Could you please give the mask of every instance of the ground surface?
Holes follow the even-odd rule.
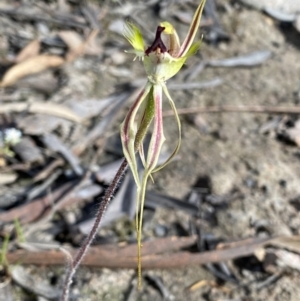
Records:
[[[177,159],[154,176],[155,183],[149,183],[149,189],[186,201],[191,191],[207,188],[210,195],[227,198],[226,205],[216,208],[204,202],[202,212],[213,210],[213,221],[206,218],[199,219],[202,236],[210,234],[217,238],[231,240],[259,236],[299,235],[300,219],[297,207],[292,204],[300,194],[300,150],[295,142],[300,134],[288,139],[288,130],[296,128],[297,115],[281,114],[237,113],[224,112],[182,115],[182,145]],[[230,39],[209,43],[204,39],[200,52],[188,61],[182,72],[187,75],[202,61],[215,60],[247,54],[260,50],[272,51],[271,57],[260,65],[252,67],[207,67],[194,78],[193,82],[209,81],[217,77],[223,80],[222,84],[212,88],[184,90],[170,90],[178,108],[189,108],[203,106],[229,105],[240,106],[264,105],[272,108],[278,106],[297,106],[300,102],[300,35],[290,24],[282,24],[259,11],[223,0],[218,2],[218,19]],[[131,15],[146,35],[153,32],[161,19],[172,20],[182,38],[189,27],[174,17],[175,13],[186,11],[191,14],[196,4],[180,4],[165,2],[167,9],[161,4],[149,4],[148,9],[143,8],[143,0],[138,6],[139,12],[135,14],[135,6],[128,0],[121,5],[117,2],[103,1],[92,3],[102,17],[100,33],[97,40],[101,46],[101,54],[94,56],[83,56],[62,67],[62,71],[67,78],[58,91],[45,96],[30,90],[21,90],[25,97],[60,103],[67,99],[101,99],[118,90],[123,92],[122,84],[136,81],[145,75],[140,61],[133,61],[131,56],[123,52],[128,46],[123,37],[112,29],[120,32],[119,24]],[[145,275],[159,276],[171,295],[170,300],[273,300],[288,301],[298,300],[300,293],[299,271],[292,269],[285,272],[275,282],[258,289],[257,285],[272,275],[251,262],[252,256],[241,263],[229,262],[229,268],[240,284],[220,281],[220,286],[211,285],[217,278],[205,268],[198,266],[182,269],[145,271]],[[163,300],[161,294],[145,280],[142,292],[130,291],[130,286],[136,282],[134,271],[130,270],[88,269],[84,266],[77,274],[73,292],[81,300]],[[177,234],[173,224],[178,224],[187,231],[193,218],[186,213],[158,207],[153,217],[145,225],[145,237],[155,236],[158,225],[172,234]],[[4,44],[8,36],[18,33],[30,39],[53,33],[54,29],[47,24],[49,32],[44,32],[41,24],[38,28],[36,23],[26,23],[21,32],[22,22],[14,21],[3,15],[0,19],[0,36]],[[29,267],[25,269],[34,277],[50,285],[49,279],[55,279],[52,284],[59,285],[63,276],[63,268]],[[164,129],[166,138],[165,151],[172,151],[177,133],[172,117],[165,117]],[[28,295],[14,282],[3,288],[7,294],[13,296],[11,300],[43,300],[33,295]],[[80,157],[82,166],[88,166],[94,154],[94,147],[88,147]],[[122,109],[110,131],[114,135],[128,107],[128,102]],[[194,291],[188,291],[189,286],[200,280],[207,280],[208,284]],[[111,154],[102,153],[98,162],[107,162],[111,160]],[[185,78],[178,76],[167,84],[183,83]],[[79,209],[72,207],[76,213],[74,218],[70,209],[66,209],[70,220],[77,217]],[[108,234],[115,231],[108,225],[102,232]],[[11,187],[24,186],[23,181],[17,180]],[[199,184],[199,178],[206,180],[204,187]],[[200,30],[205,34],[210,28],[204,27]],[[56,3],[49,3],[53,9]],[[164,109],[169,110],[167,102]]]

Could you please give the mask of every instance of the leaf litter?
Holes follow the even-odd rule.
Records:
[[[290,37],[285,40],[279,25],[264,15],[237,4],[209,0],[203,25],[203,31],[206,37],[196,61],[185,66],[184,75],[171,84],[180,108],[214,105],[218,108],[216,116],[199,114],[196,124],[184,121],[184,142],[180,160],[176,160],[168,170],[154,176],[155,181],[149,189],[146,202],[149,218],[144,228],[146,240],[142,252],[151,256],[143,260],[148,268],[178,266],[182,268],[170,272],[158,270],[150,274],[159,290],[153,293],[160,300],[170,294],[179,300],[185,297],[184,288],[205,279],[223,280],[222,289],[217,289],[222,299],[228,299],[228,293],[234,284],[231,280],[231,275],[237,275],[239,283],[254,281],[261,287],[255,291],[247,283],[251,298],[269,300],[268,290],[276,283],[278,299],[287,300],[280,295],[284,290],[285,273],[276,271],[271,276],[262,269],[259,275],[255,271],[245,272],[252,265],[258,249],[265,250],[278,258],[273,264],[277,270],[287,267],[297,270],[299,257],[297,208],[294,204],[298,194],[298,123],[292,106],[298,105],[296,76],[298,48],[289,49]],[[89,221],[119,161],[120,145],[108,146],[108,139],[118,131],[118,124],[141,83],[141,73],[127,56],[117,57],[127,46],[121,37],[122,23],[130,15],[135,22],[143,23],[144,19],[154,28],[159,19],[154,13],[154,22],[147,19],[147,9],[151,8],[166,20],[174,16],[184,25],[192,14],[192,6],[185,2],[172,4],[171,12],[162,2],[150,1],[137,5],[128,2],[122,6],[104,1],[103,6],[75,1],[42,2],[33,8],[27,0],[17,7],[0,8],[1,28],[11,42],[1,47],[1,82],[0,131],[13,125],[22,132],[21,144],[8,148],[13,156],[1,153],[0,175],[5,179],[0,186],[1,243],[5,234],[11,232],[13,220],[17,218],[26,232],[49,240],[49,253],[27,251],[12,235],[8,257],[11,262],[27,254],[29,263],[45,265],[45,255],[50,262],[65,265],[66,257],[62,252],[50,250],[53,243],[71,244],[74,250],[87,231],[83,224]],[[99,233],[95,248],[85,264],[92,266],[135,267],[134,229],[130,223],[133,217],[134,199],[132,177],[128,174],[107,214],[105,223]],[[292,110],[283,112],[279,121],[270,110],[267,117],[240,113],[232,117],[231,113],[221,114],[223,105],[230,104],[232,110],[240,105],[268,105],[275,108],[283,103]],[[295,25],[298,12],[276,7],[277,11],[262,7],[276,20],[287,22],[287,15]],[[116,292],[119,301],[123,293],[115,284],[120,280],[116,272],[108,271],[115,282],[112,286],[107,282],[108,292],[98,282],[99,295]],[[24,280],[28,276],[38,284],[45,284],[54,291],[48,274],[42,283],[33,267],[25,267],[26,261],[21,261],[24,265]],[[191,300],[200,300],[207,286],[213,288],[206,294],[213,299],[215,281],[207,280],[206,284],[191,292]],[[193,186],[195,180],[201,175],[207,176],[212,180],[211,192],[204,192]],[[231,299],[243,300],[246,293],[238,287],[231,291]],[[158,223],[166,229],[164,241],[156,237],[155,227]],[[288,290],[291,295],[298,296],[299,283],[294,278]],[[198,248],[210,243],[209,237],[224,241],[208,250]],[[47,298],[52,296],[17,282],[21,286]],[[280,236],[280,224],[295,236]],[[89,289],[80,275],[77,287]],[[136,294],[149,300],[150,293],[145,290]],[[197,191],[196,202],[191,202],[189,198],[191,191]],[[267,257],[261,256],[260,267],[267,266]],[[92,280],[97,282],[98,272],[89,272]],[[99,255],[106,247],[108,251],[102,262]],[[106,241],[118,242],[122,245],[102,245]],[[16,288],[16,283],[7,291],[10,296]],[[271,225],[265,228],[259,223],[260,219]],[[198,264],[210,264],[205,271]],[[120,254],[126,254],[128,261],[121,260]],[[54,269],[54,274],[61,280],[61,274]],[[172,133],[172,126],[167,123],[167,131]],[[235,239],[252,237],[252,241]],[[249,219],[257,219],[257,223],[250,223]],[[215,265],[216,255],[221,264]],[[238,256],[243,264],[235,263]],[[120,227],[125,235],[120,238]],[[19,35],[13,36],[14,27]],[[191,236],[196,228],[197,237]]]

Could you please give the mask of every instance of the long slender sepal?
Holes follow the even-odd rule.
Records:
[[[187,53],[192,44],[200,24],[200,20],[202,15],[203,10],[206,0],[201,0],[201,2],[198,7],[195,13],[191,24],[187,35],[185,39],[180,48],[180,50],[178,54],[178,57],[184,57]]]
[[[120,127],[121,134],[121,138],[123,150],[124,155],[127,160],[133,175],[135,182],[139,188],[140,183],[139,178],[137,165],[135,144],[136,136],[136,132],[137,132],[135,124],[135,119],[138,111],[141,105],[148,95],[152,86],[150,83],[147,83],[144,89],[140,93],[132,106],[129,111]]]
[[[163,132],[162,107],[162,85],[153,85],[153,90],[154,110],[154,120],[152,136],[150,142],[147,154],[146,164],[140,187],[138,189],[137,202],[139,205],[139,212],[135,213],[138,217],[137,221],[137,230],[138,252],[138,286],[141,287],[141,251],[142,243],[141,245],[142,231],[143,212],[145,197],[145,193],[148,180],[152,172],[156,166],[161,150],[161,148],[165,140]]]
[[[139,152],[144,168],[146,168],[146,162],[144,153],[143,142],[144,138],[153,119],[155,112],[155,103],[153,93],[153,88],[151,85],[151,88],[147,97],[147,98],[141,106],[142,111],[143,113],[139,119],[138,117],[137,126],[137,132],[135,136],[134,146],[134,150]],[[139,214],[141,199],[139,195],[142,188],[138,186],[137,188],[136,213],[136,232],[141,234],[139,230]],[[140,246],[139,251],[140,253]],[[139,257],[140,259],[140,254]]]
[[[166,161],[166,162],[161,165],[153,170],[152,172],[156,172],[160,170],[166,166],[168,164],[169,164],[173,157],[175,157],[178,152],[180,148],[181,142],[181,124],[180,119],[178,115],[176,107],[173,100],[170,95],[168,91],[167,87],[163,82],[162,87],[164,93],[167,97],[169,101],[171,107],[174,113],[175,118],[177,123],[178,129],[178,137],[177,144],[173,152],[170,156]]]
[[[165,141],[165,138],[163,132],[162,106],[162,85],[160,84],[156,84],[158,85],[153,85],[153,93],[155,105],[154,123],[152,135],[150,142],[148,151],[147,153],[146,170],[149,170],[151,174],[157,163],[163,142]]]

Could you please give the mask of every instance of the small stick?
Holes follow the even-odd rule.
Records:
[[[223,105],[218,106],[198,107],[189,108],[185,108],[177,109],[178,114],[183,115],[187,114],[208,113],[221,113],[225,112],[236,113],[253,113],[276,114],[300,114],[300,107],[290,106],[292,107],[276,107],[256,105],[250,106],[243,106]],[[168,110],[163,113],[163,116],[173,116],[173,110]]]
[[[89,234],[83,243],[83,244],[74,258],[70,263],[66,276],[63,287],[63,291],[60,301],[67,301],[69,296],[70,287],[72,282],[72,279],[78,267],[82,261],[95,237],[99,229],[101,221],[108,205],[113,197],[118,187],[124,176],[128,166],[128,161],[124,158],[124,159],[120,167],[110,185],[107,189],[104,197],[99,206],[94,224]]]

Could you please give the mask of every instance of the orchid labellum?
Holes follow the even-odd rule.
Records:
[[[140,31],[134,24],[127,22],[124,31],[124,35],[134,49],[127,52],[132,53],[142,60],[148,77],[148,81],[131,107],[121,126],[121,137],[124,154],[127,160],[135,180],[137,187],[137,202],[136,223],[138,246],[138,263],[139,287],[141,283],[141,236],[143,211],[147,181],[151,174],[167,165],[170,161],[177,153],[179,149],[181,141],[181,129],[180,120],[177,113],[175,105],[169,93],[165,82],[179,72],[188,57],[194,54],[200,47],[200,41],[194,43],[194,39],[199,26],[202,13],[206,0],[201,0],[194,15],[193,19],[186,37],[182,44],[180,44],[179,38],[173,26],[167,22],[162,22],[157,28],[156,35],[154,41],[150,47],[145,47],[142,35]],[[163,92],[168,100],[173,110],[178,126],[178,137],[177,146],[169,158],[163,165],[157,166],[158,159],[165,139],[163,131],[162,106],[162,98]],[[147,154],[144,154],[143,147],[143,140],[150,126],[152,125],[152,133],[150,143]],[[141,179],[138,172],[136,155],[138,151],[144,166],[144,171]]]

